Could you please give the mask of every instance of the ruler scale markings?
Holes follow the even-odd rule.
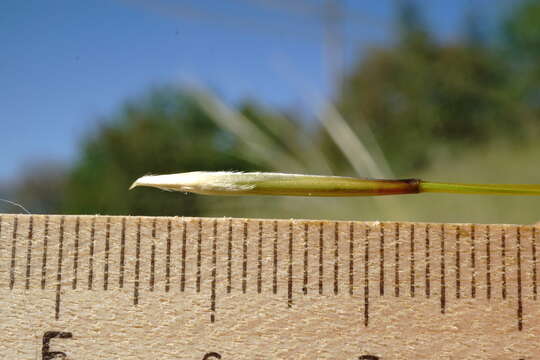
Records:
[[[410,296],[413,297],[415,296],[415,238],[415,228],[414,224],[411,224],[410,233]]]
[[[289,308],[292,307],[292,302],[293,280],[293,264],[292,266],[293,258],[293,224],[292,220],[290,221],[289,222],[289,226],[288,249],[288,299],[287,303]]]
[[[151,243],[151,249],[150,268],[149,288],[149,289],[152,293],[154,291],[155,285],[155,261],[156,247],[155,243]]]
[[[10,280],[9,285],[11,291],[14,288],[15,282],[15,277],[16,255],[17,236],[18,222],[18,216],[15,216],[14,219],[12,237],[11,257],[10,268]]]
[[[171,264],[171,246],[172,241],[171,236],[172,228],[171,219],[167,219],[167,227],[166,248],[166,257],[165,278],[165,291],[168,292],[170,291],[170,286]]]
[[[456,246],[455,259],[455,272],[456,270],[455,277],[456,285],[455,293],[456,299],[460,299],[461,295],[461,261],[460,246],[461,238],[460,231],[461,229],[458,225],[456,228],[456,233],[455,242]]]
[[[155,241],[156,243],[156,219],[154,218],[152,222],[152,230],[151,237],[152,245],[151,243],[150,264],[149,291],[153,292],[155,288],[155,262],[156,246]]]
[[[26,264],[26,268],[25,289],[29,291],[30,285],[31,269],[32,251],[33,229],[33,221],[34,217],[30,215],[29,221],[27,239],[27,247]]]
[[[245,294],[247,290],[247,268],[248,262],[247,249],[248,229],[248,225],[247,221],[244,221],[243,225],[242,242],[242,292]]]
[[[367,327],[369,323],[369,239],[370,229],[368,225],[364,225],[365,227],[364,252],[364,326]]]
[[[537,261],[536,240],[536,226],[533,226],[532,231],[532,249],[533,263],[532,274],[533,292],[533,296],[534,300],[537,300],[537,294],[538,290],[537,283]]]
[[[502,298],[506,300],[507,292],[507,287],[506,280],[507,282],[506,265],[506,232],[504,227],[502,227],[501,246],[501,251],[502,271],[502,275],[501,273],[502,281]]]
[[[487,226],[486,231],[486,254],[487,258],[486,267],[486,293],[487,299],[491,299],[491,230],[490,226]]]
[[[399,280],[400,282],[399,273],[400,269],[399,267],[400,263],[399,256],[400,256],[399,251],[400,231],[400,227],[398,222],[395,225],[395,235],[394,233],[395,241],[395,246],[394,269],[394,295],[395,297],[399,297],[400,293],[400,289]]]
[[[140,269],[140,264],[141,242],[141,219],[139,218],[137,222],[136,243],[135,271],[134,285],[133,302],[136,307],[139,302],[139,291]]]
[[[196,292],[200,294],[201,288],[201,273],[202,251],[202,219],[199,219],[198,223],[197,238],[197,261],[196,282]]]
[[[339,291],[338,283],[339,275],[339,262],[338,264],[339,258],[339,233],[338,224],[336,221],[334,224],[334,295],[337,295]]]
[[[471,271],[472,269],[471,276],[471,296],[473,299],[476,298],[476,243],[475,245],[476,237],[476,228],[474,224],[472,224],[471,227],[471,233],[470,237],[471,243]]]
[[[523,312],[522,289],[522,280],[521,257],[521,234],[520,227],[517,227],[516,231],[517,231],[516,237],[517,243],[516,251],[517,261],[517,288],[518,306],[517,310],[518,326],[518,330],[521,331],[523,330]]]
[[[441,313],[445,315],[446,307],[446,276],[445,255],[446,257],[445,248],[445,228],[444,223],[441,227],[441,240],[440,247],[441,245],[440,258],[440,272],[441,290],[440,299]]]
[[[308,268],[309,262],[308,264],[309,259],[308,254],[309,256],[308,247],[308,222],[304,223],[304,260],[303,264],[304,268],[303,275],[303,294],[307,296],[308,290]]]
[[[60,220],[59,240],[58,249],[57,277],[55,303],[55,320],[59,320],[60,311],[61,293],[62,273],[63,253],[64,231],[64,226],[65,218],[63,215]]]
[[[78,274],[79,252],[79,246],[80,224],[80,218],[81,217],[77,216],[75,222],[75,235],[74,244],[73,263],[73,267],[72,288],[73,290],[77,289],[78,281]],[[44,282],[42,282],[42,290],[44,287]],[[44,258],[46,256],[45,252],[44,254]],[[48,228],[48,224],[46,228],[47,230]]]
[[[431,291],[431,287],[430,258],[430,232],[431,228],[429,224],[425,226],[425,263],[426,261],[425,270],[425,297],[430,298]]]
[[[124,286],[125,263],[126,239],[126,217],[122,217],[121,234],[120,255],[119,276],[119,287],[121,290]]]
[[[278,258],[277,244],[278,240],[278,225],[277,221],[273,222],[274,229],[274,233],[273,254],[273,294],[277,294],[277,280]]]
[[[384,223],[380,223],[379,226],[379,275],[379,290],[380,296],[384,296],[385,280],[384,268],[385,264],[384,239]]]
[[[187,236],[187,223],[185,219],[182,219],[183,226],[182,229],[182,237],[181,258],[181,275],[180,288],[181,292],[185,292],[186,274],[186,256],[187,248],[186,250]],[[230,282],[229,280],[229,284],[230,286]]]
[[[211,323],[215,323],[216,301],[216,288],[217,266],[217,219],[214,219],[213,224],[212,247],[212,267],[211,274],[212,278],[211,283]]]
[[[353,296],[354,274],[354,224],[351,220],[351,222],[349,222],[349,296]]]
[[[153,218],[152,222],[151,241],[152,242],[150,252],[150,268],[149,287],[150,291],[154,291],[155,285],[155,262],[156,244],[155,246],[156,240],[156,218]]]
[[[227,293],[229,294],[231,293],[232,283],[232,219],[229,219],[228,226],[228,244],[227,253],[228,257],[227,262]]]
[[[104,273],[103,290],[106,291],[108,290],[109,280],[109,268],[110,246],[110,221],[111,221],[110,217],[107,217],[106,222],[105,246]]]
[[[323,251],[324,247],[323,230],[323,222],[320,222],[319,225],[319,294],[322,295],[323,293],[323,275],[324,271],[323,264]]]
[[[403,296],[415,297],[421,290],[425,268],[425,294],[440,303],[440,314],[448,314],[450,319],[462,315],[452,313],[458,309],[473,310],[473,302],[468,302],[467,295],[482,302],[485,284],[487,301],[493,293],[498,307],[486,307],[486,313],[498,309],[500,299],[507,300],[505,307],[513,329],[527,335],[536,326],[532,319],[536,311],[527,301],[537,299],[537,272],[536,227],[462,224],[425,224],[425,250],[420,225],[404,223],[362,223],[355,230],[356,222],[323,222],[244,220],[232,231],[232,218],[229,225],[234,240],[229,260],[236,263],[230,282],[242,280],[242,290],[235,286],[236,293],[252,294],[247,289],[248,282],[257,279],[257,292],[263,300],[272,293],[261,290],[266,276],[272,277],[265,264],[266,254],[273,265],[273,281],[276,289],[287,281],[287,307],[296,311],[299,298],[293,298],[295,289],[307,295],[309,281],[313,282],[312,294],[318,290],[320,295],[338,295],[340,290],[359,295],[363,285],[363,305],[357,310],[363,317],[363,326],[379,331],[378,311],[370,314],[370,295],[378,296],[386,281],[388,299]],[[69,288],[86,287],[85,280],[88,265],[88,289],[97,292],[111,290],[117,284],[112,272],[122,261],[115,252],[115,242],[124,239],[131,252],[124,261],[133,258],[135,266],[133,305],[139,305],[141,291],[157,291],[163,273],[166,293],[175,270],[171,268],[171,252],[177,253],[172,233],[173,220],[167,218],[167,230],[157,230],[156,219],[151,223],[152,242],[146,247],[150,222],[126,222],[126,218],[98,216],[9,216],[0,216],[0,233],[7,242],[2,266],[9,271],[10,289],[24,289],[34,291],[33,276],[39,282],[41,266],[41,288],[53,286],[55,299],[48,316],[57,320],[68,317],[67,305],[72,303],[63,298],[67,290],[62,288],[62,280],[70,281]],[[222,278],[218,277],[218,266],[227,262],[227,222],[216,219],[209,221],[198,219],[188,225],[184,219],[184,236],[189,240],[184,247],[194,266],[197,251],[199,274],[189,265],[187,275],[188,286],[193,286],[194,276],[200,277],[200,291],[209,302],[205,307],[206,322],[213,323],[230,315],[216,317],[217,295],[225,283],[225,268],[220,268]],[[156,241],[156,232],[164,237],[163,250]],[[78,263],[80,263],[83,278],[77,279]],[[450,304],[454,294],[463,301]],[[103,269],[103,286],[92,283],[100,280]],[[35,241],[44,235],[43,246]],[[381,271],[388,271],[387,278],[381,277]],[[355,281],[360,284],[360,290],[354,290]],[[12,296],[26,296],[17,291]],[[381,243],[386,244],[381,255]],[[86,245],[87,235],[91,243]],[[161,265],[160,254],[165,262]],[[105,236],[102,243],[101,230]],[[144,264],[149,259],[150,267]],[[265,244],[266,235],[270,243]],[[426,261],[424,266],[422,252]]]
[[[258,239],[257,260],[257,293],[260,294],[262,293],[262,245],[263,229],[263,225],[262,221],[258,221],[258,233],[257,237]]]
[[[94,260],[95,238],[95,225],[96,217],[92,218],[91,226],[90,247],[89,265],[88,276],[88,290],[92,290],[93,288],[94,265]]]

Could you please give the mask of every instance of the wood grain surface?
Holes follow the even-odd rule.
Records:
[[[248,219],[216,218],[0,215],[0,355],[8,359],[322,359],[540,359],[540,308],[538,304],[538,226],[503,225]]]

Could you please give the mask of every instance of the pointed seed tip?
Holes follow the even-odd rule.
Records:
[[[130,185],[129,190],[131,190],[138,186],[139,186],[138,178],[137,180],[133,182],[131,186]]]

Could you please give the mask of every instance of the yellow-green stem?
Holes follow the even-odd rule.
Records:
[[[421,192],[449,193],[466,194],[480,194],[503,195],[540,195],[540,185],[530,185],[508,184],[475,184],[453,183],[431,182],[425,181],[421,181],[419,187]]]

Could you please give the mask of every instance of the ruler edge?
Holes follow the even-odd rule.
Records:
[[[194,221],[201,220],[205,221],[220,220],[247,221],[280,222],[282,223],[287,222],[328,223],[355,223],[375,225],[380,224],[429,225],[462,226],[487,226],[514,227],[540,227],[540,221],[532,224],[498,223],[455,222],[439,222],[419,221],[381,220],[341,220],[319,219],[293,218],[269,218],[231,217],[223,216],[219,217],[213,216],[162,216],[140,215],[111,215],[97,214],[93,215],[87,214],[40,214],[0,213],[0,220],[7,218],[23,217],[26,218],[32,217],[37,218],[71,218],[90,219],[95,218],[122,219],[159,220]]]

